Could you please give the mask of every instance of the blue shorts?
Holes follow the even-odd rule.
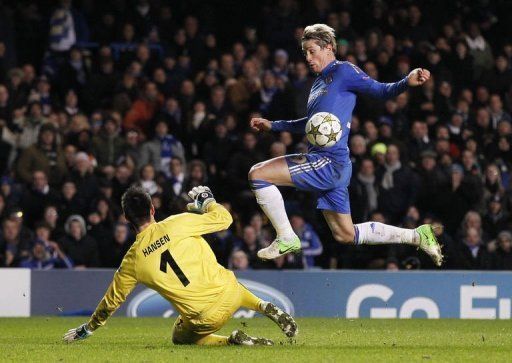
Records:
[[[342,164],[334,163],[332,159],[315,153],[309,154],[298,154],[286,155],[286,159],[293,183],[300,190],[317,192],[319,195],[317,201],[317,209],[330,210],[343,214],[350,214],[350,206],[348,190],[352,172],[352,167],[351,163]]]

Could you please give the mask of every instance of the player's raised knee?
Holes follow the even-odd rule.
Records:
[[[265,175],[263,167],[263,163],[258,163],[254,165],[253,165],[250,170],[248,174],[248,179],[251,180],[265,180]]]
[[[349,231],[339,231],[333,232],[333,236],[336,241],[343,244],[353,244],[354,242],[355,235],[353,230]]]

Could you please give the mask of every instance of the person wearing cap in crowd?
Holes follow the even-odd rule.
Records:
[[[370,153],[375,162],[376,166],[380,166],[384,165],[385,161],[385,157],[387,150],[387,148],[386,144],[380,142],[375,144],[371,147],[371,149]]]

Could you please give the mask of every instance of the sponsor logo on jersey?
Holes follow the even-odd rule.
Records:
[[[130,302],[127,309],[127,316],[132,317],[170,317],[178,315],[172,305],[155,291],[150,289],[145,289],[134,297]],[[285,294],[278,290],[265,284],[250,280],[242,279],[238,279],[239,282],[261,299],[271,302],[278,306],[286,312],[292,315],[294,314],[294,307],[292,302]],[[253,318],[257,313],[241,307],[233,316],[236,318]]]

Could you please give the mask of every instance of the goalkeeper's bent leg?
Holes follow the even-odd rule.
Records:
[[[222,346],[229,345],[228,339],[230,339],[226,336],[223,336],[214,334],[210,334],[196,341],[195,344],[199,345],[218,346]]]
[[[240,287],[240,291],[241,299],[240,306],[260,313],[264,314],[264,311],[265,301],[264,301],[256,296],[251,292],[243,285],[239,283]]]
[[[172,340],[174,344],[179,345],[187,345],[191,344],[202,345],[219,346],[223,346],[228,345],[228,337],[214,334],[208,334],[206,335],[195,332],[191,329],[187,327],[183,319],[179,316],[176,320],[174,324],[172,335]]]
[[[256,311],[264,315],[273,321],[278,325],[285,335],[292,337],[298,333],[298,328],[292,316],[282,310],[270,302],[267,302],[259,298],[250,292],[246,287],[240,284],[241,301],[240,306]]]

